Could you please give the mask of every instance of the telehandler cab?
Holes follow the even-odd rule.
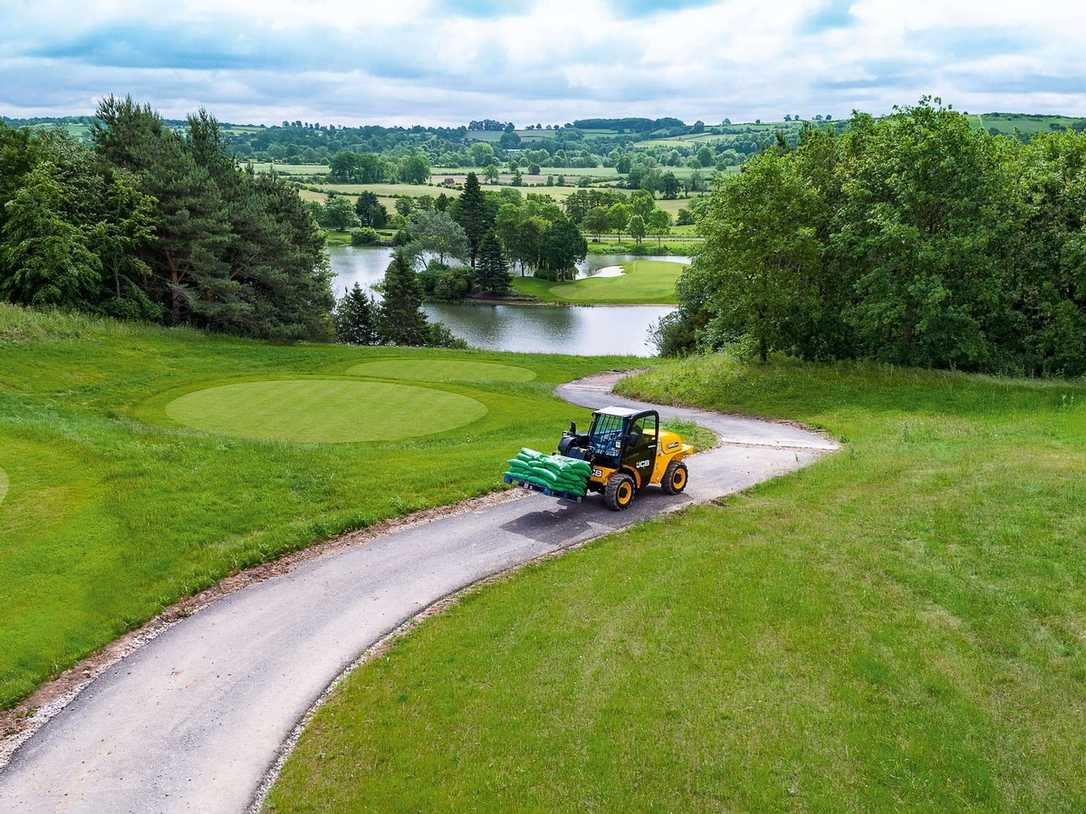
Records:
[[[639,411],[622,407],[607,407],[594,412],[588,433],[579,434],[574,422],[559,442],[559,454],[583,460],[593,466],[587,489],[603,493],[605,504],[612,510],[620,511],[628,508],[639,491],[649,485],[658,485],[668,494],[678,494],[684,490],[688,481],[688,471],[683,459],[694,451],[674,432],[660,429],[659,413],[654,410]]]

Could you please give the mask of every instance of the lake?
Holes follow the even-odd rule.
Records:
[[[457,335],[473,346],[492,350],[589,355],[623,354],[645,356],[653,355],[655,350],[648,340],[648,329],[664,315],[674,310],[672,306],[632,305],[622,306],[574,306],[466,303],[428,303],[423,307],[430,318],[443,322]],[[333,284],[337,297],[356,282],[367,288],[382,281],[393,249],[332,246],[328,250],[336,277]],[[578,277],[589,276],[600,269],[636,259],[648,259],[688,263],[690,258],[676,256],[638,257],[626,255],[589,255],[578,268]]]

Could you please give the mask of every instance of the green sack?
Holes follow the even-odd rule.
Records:
[[[547,466],[555,471],[573,473],[584,473],[587,477],[591,472],[591,466],[585,461],[560,455],[553,455],[545,457],[544,461]]]
[[[551,471],[542,467],[533,467],[532,472],[533,476],[545,480],[549,483],[553,483],[559,480],[558,475]]]
[[[532,477],[541,481],[551,488],[566,491],[579,491],[585,488],[584,482],[576,479],[558,476],[553,473],[546,470],[537,468],[533,472]]]

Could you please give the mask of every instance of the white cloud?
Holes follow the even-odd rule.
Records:
[[[1068,2],[1030,4],[968,0],[781,0],[771,5],[755,0],[725,0],[657,14],[625,14],[621,0],[532,0],[493,4],[502,11],[489,15],[458,13],[453,2],[421,0],[369,3],[359,0],[181,0],[159,8],[129,0],[93,0],[79,4],[57,0],[22,1],[0,10],[0,111],[8,115],[89,112],[95,98],[110,92],[135,94],[174,116],[204,103],[225,119],[273,122],[285,117],[345,122],[372,121],[457,123],[486,115],[523,122],[560,122],[586,115],[677,115],[688,119],[775,118],[787,113],[846,115],[855,106],[877,113],[932,92],[964,109],[1013,109],[1086,114],[1086,58],[1080,44],[1086,31],[1086,6]]]

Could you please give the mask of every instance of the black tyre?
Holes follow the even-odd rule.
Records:
[[[604,491],[604,501],[608,508],[615,511],[623,511],[632,505],[636,491],[635,480],[626,473],[615,473],[608,479]]]
[[[661,482],[661,487],[666,494],[673,495],[681,493],[685,488],[688,482],[688,470],[685,464],[680,461],[671,461],[667,467]]]

